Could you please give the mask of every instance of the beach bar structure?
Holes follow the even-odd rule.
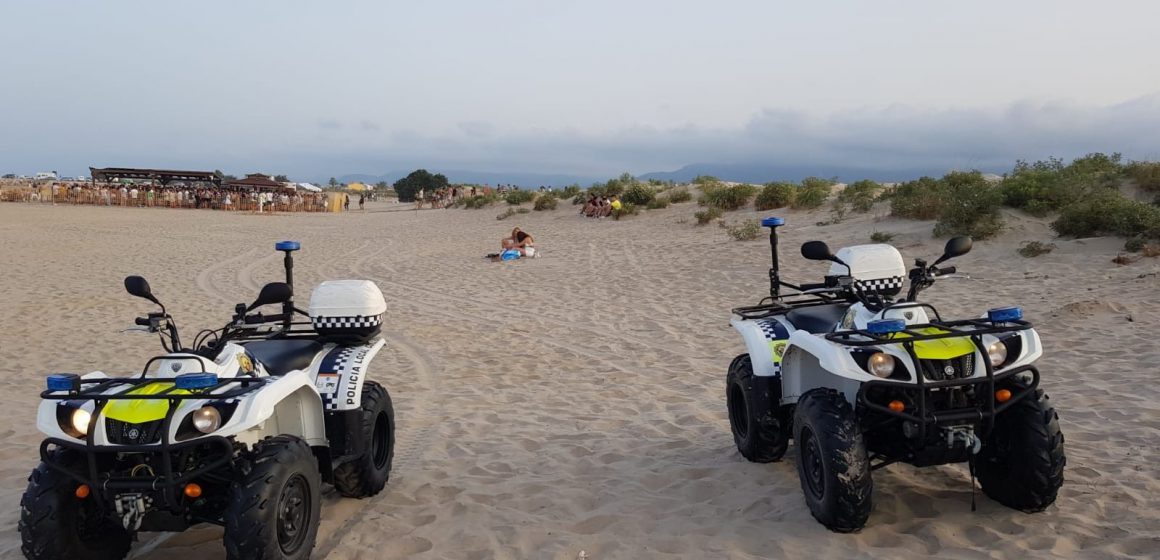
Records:
[[[120,179],[147,180],[165,186],[172,182],[190,183],[195,182],[211,183],[220,186],[222,180],[213,172],[126,168],[98,168],[90,167],[90,177],[92,182],[103,182],[108,183]]]
[[[274,180],[269,176],[262,174],[247,174],[246,178],[228,181],[225,185],[230,188],[254,190],[272,190],[293,189],[293,187]]]

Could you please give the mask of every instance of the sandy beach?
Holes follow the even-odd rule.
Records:
[[[923,295],[946,315],[978,315],[990,307],[1021,304],[1044,338],[1043,383],[1061,417],[1068,458],[1065,483],[1055,505],[1038,515],[1019,513],[978,495],[978,511],[971,513],[969,477],[965,465],[921,469],[898,464],[875,473],[875,509],[860,534],[834,535],[813,520],[805,506],[792,458],[768,465],[746,463],[734,447],[725,410],[724,371],[744,345],[728,323],[730,307],[754,303],[767,291],[768,242],[733,242],[720,227],[695,225],[696,203],[679,204],[619,221],[582,219],[571,205],[496,221],[503,208],[412,211],[389,203],[370,204],[366,213],[259,216],[206,211],[53,206],[0,203],[0,309],[6,322],[0,337],[0,558],[20,558],[19,502],[41,438],[34,425],[37,395],[50,371],[133,373],[161,349],[153,336],[120,332],[149,306],[122,291],[122,278],[133,273],[145,276],[186,333],[222,325],[236,303],[252,300],[262,284],[282,277],[277,239],[301,240],[295,271],[299,295],[326,279],[363,278],[375,281],[387,297],[386,346],[369,374],[390,389],[397,412],[398,440],[392,479],[383,494],[367,500],[343,500],[327,487],[315,557],[340,559],[941,558],[1154,558],[1160,555],[1160,363],[1160,259],[1146,258],[1125,267],[1111,263],[1124,241],[1112,238],[1057,240],[1044,220],[1007,213],[1008,230],[955,263],[974,279],[942,282]],[[868,242],[871,230],[890,232],[906,259],[938,256],[943,241],[931,238],[931,222],[892,220],[884,207],[830,226],[816,226],[828,213],[780,212],[789,222],[782,232],[783,273],[792,281],[818,282],[826,267],[797,256],[800,242],[820,238],[834,247]],[[224,557],[218,527],[204,527],[177,535],[142,534],[132,558],[172,560]],[[544,258],[494,264],[482,259],[516,225],[534,234]],[[1024,240],[1054,241],[1057,250],[1029,260],[1015,251]],[[725,214],[729,222],[771,214],[745,210]]]

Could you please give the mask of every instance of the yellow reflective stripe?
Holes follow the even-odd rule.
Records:
[[[138,399],[134,400],[110,400],[103,410],[103,416],[121,421],[132,423],[141,423],[163,419],[168,411],[169,405],[168,400],[154,399]],[[124,393],[126,394],[145,395],[155,395],[172,386],[173,381],[160,381],[139,386]],[[187,390],[178,389],[171,393],[181,395],[190,394]]]
[[[974,344],[968,337],[956,337],[939,339],[919,341],[914,342],[915,353],[919,359],[932,359],[945,360],[955,358],[972,353],[977,349]],[[949,331],[932,327],[917,330],[921,334],[943,334]],[[911,338],[908,333],[896,333],[893,338]]]

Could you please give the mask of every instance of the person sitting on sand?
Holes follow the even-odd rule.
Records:
[[[598,207],[598,200],[596,195],[591,195],[583,208],[581,212],[585,217],[595,217]]]
[[[536,249],[534,245],[534,238],[522,230],[514,234],[515,239],[515,243],[512,248],[518,249],[523,257],[535,257]]]
[[[622,204],[618,197],[614,195],[611,200],[609,207],[609,214],[611,214],[618,211],[622,209]]]
[[[522,232],[519,227],[515,227],[512,231],[510,236],[505,238],[501,239],[501,249],[505,249],[515,248],[517,242],[517,238],[518,234]]]

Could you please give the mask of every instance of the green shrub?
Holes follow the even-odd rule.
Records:
[[[534,204],[534,209],[538,211],[556,210],[557,206],[557,198],[550,196],[542,196],[537,198]]]
[[[531,212],[531,210],[527,208],[523,207],[520,207],[515,209],[515,213],[518,214],[527,214]]]
[[[731,186],[712,187],[705,191],[700,201],[702,205],[722,210],[736,210],[745,207],[758,191],[754,185],[744,184],[738,184]]]
[[[1109,155],[1094,153],[1077,159],[1066,165],[1061,160],[1056,158],[1030,163],[1018,161],[1013,171],[1004,178],[1001,188],[1005,205],[1021,209],[1035,215],[1043,215],[1084,199],[1097,192],[1114,188],[1124,170],[1120,163],[1120,154]]]
[[[639,209],[635,204],[622,201],[621,209],[613,209],[612,216],[615,220],[619,220],[621,217],[626,216],[636,215],[639,213]]]
[[[558,198],[572,198],[582,193],[583,191],[579,184],[573,184],[565,187],[561,190],[557,191],[558,195]]]
[[[506,211],[496,216],[496,220],[504,220],[516,214],[515,208],[508,208]]]
[[[505,197],[506,202],[510,205],[516,206],[523,203],[532,201],[535,197],[535,193],[527,190],[514,190],[507,193]]]
[[[1001,230],[1003,223],[999,213],[999,208],[1004,196],[999,188],[986,180],[980,171],[950,172],[941,179],[946,188],[945,194],[946,198],[934,229],[934,235],[940,237],[967,235],[977,239],[985,239],[993,236]]]
[[[876,243],[888,243],[893,240],[895,236],[893,233],[874,231],[870,237],[871,242]]]
[[[1136,183],[1139,188],[1147,192],[1160,194],[1160,162],[1133,162],[1126,167],[1125,174]]]
[[[704,175],[698,175],[692,180],[692,184],[698,185],[703,187],[707,185],[719,184],[721,181],[717,178],[712,176]]]
[[[749,219],[734,225],[723,225],[729,236],[738,241],[745,241],[757,239],[761,232],[761,227],[759,222],[755,219]]]
[[[479,195],[463,199],[464,207],[470,209],[481,209],[496,203],[499,199],[499,197],[493,193],[488,195]]]
[[[878,198],[883,189],[882,185],[872,180],[861,180],[850,184],[838,195],[837,200],[844,204],[848,204],[854,211],[862,213],[869,212]]]
[[[1126,237],[1160,238],[1160,207],[1128,199],[1113,191],[1105,191],[1073,204],[1063,209],[1051,226],[1060,236],[1083,237],[1108,234]]]
[[[651,202],[656,198],[655,190],[647,184],[634,182],[628,186],[620,197],[623,202],[630,203],[637,205],[646,205]]]
[[[929,220],[937,218],[942,211],[946,189],[945,184],[938,180],[930,177],[923,177],[917,180],[901,183],[894,188],[891,197],[891,215],[904,218],[922,220]]]
[[[1031,258],[1050,253],[1052,251],[1056,248],[1056,245],[1052,243],[1044,243],[1037,241],[1030,241],[1025,243],[1018,249],[1018,253],[1022,256],[1027,258]]]
[[[694,216],[697,220],[697,225],[705,225],[721,217],[722,213],[719,209],[712,207],[695,213]]]
[[[791,203],[791,207],[795,209],[814,209],[819,208],[824,205],[832,191],[833,183],[827,180],[811,177],[804,180],[798,189]]]
[[[602,187],[599,192],[593,192],[594,187],[589,189],[590,193],[611,197],[621,195],[629,187],[633,185],[637,182],[633,176],[629,173],[625,172],[619,177],[608,180]]]
[[[1139,252],[1145,248],[1146,244],[1144,239],[1137,237],[1135,238],[1130,238],[1126,240],[1124,246],[1124,250],[1130,252],[1134,253]]]
[[[646,204],[646,208],[650,210],[667,208],[669,206],[669,202],[668,197],[661,197],[657,197],[650,201]]]
[[[686,188],[677,188],[668,193],[668,198],[671,203],[680,203],[687,202],[692,200],[692,195]]]
[[[799,187],[795,184],[782,182],[772,182],[765,185],[757,196],[755,202],[755,208],[760,211],[776,209],[786,207],[791,205]]]

